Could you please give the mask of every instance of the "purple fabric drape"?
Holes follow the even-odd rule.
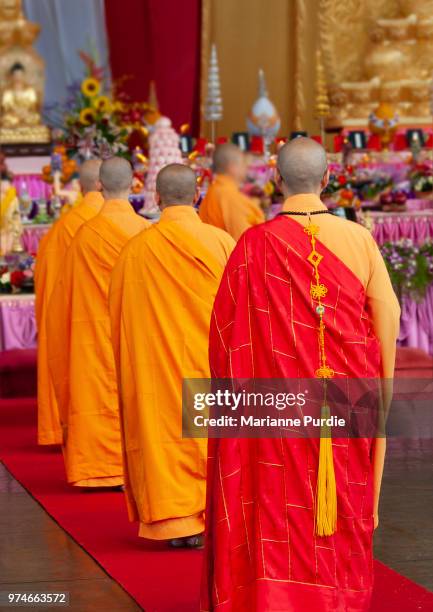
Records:
[[[34,305],[34,295],[29,296],[2,296],[0,299],[0,351],[16,349],[27,349],[36,347],[37,339],[35,314]]]
[[[400,333],[398,341],[399,346],[412,347],[420,348],[429,354],[433,356],[433,286],[429,286],[425,298],[420,302],[415,302],[413,299],[405,297],[402,301],[402,311],[400,327]]]
[[[47,233],[51,226],[52,225],[41,225],[39,226],[31,226],[25,227],[21,238],[22,244],[26,252],[33,254],[37,254],[39,243],[43,236]]]
[[[373,235],[379,245],[389,241],[394,242],[406,238],[410,239],[416,244],[420,245],[429,240],[433,240],[433,211],[426,211],[418,214],[404,213],[371,213],[374,222]]]
[[[16,189],[19,196],[23,195],[24,192],[27,192],[32,200],[36,200],[42,198],[48,201],[51,197],[52,191],[52,186],[42,180],[41,174],[15,174],[13,178],[13,185]]]

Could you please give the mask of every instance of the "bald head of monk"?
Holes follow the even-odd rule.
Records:
[[[156,181],[156,193],[158,205],[162,209],[169,206],[182,205],[188,205],[192,206],[197,201],[199,193],[195,173],[191,168],[182,164],[174,163],[166,166],[159,171]]]
[[[320,144],[310,138],[302,137],[298,137],[283,146],[278,153],[277,168],[280,178],[280,182],[284,195],[287,197],[298,194],[315,194],[319,195],[326,186],[328,182],[329,176],[326,151]]]
[[[224,143],[216,147],[213,156],[213,169],[216,174],[229,176],[239,185],[245,180],[247,171],[247,161],[244,152],[237,146],[231,143]]]
[[[100,191],[100,183],[99,176],[101,164],[101,160],[94,159],[85,161],[81,164],[79,171],[79,181],[84,195],[85,194],[92,191]]]
[[[127,200],[130,194],[133,178],[133,172],[131,164],[123,158],[119,157],[112,157],[103,161],[101,165],[99,176],[103,194],[105,200],[120,199]]]

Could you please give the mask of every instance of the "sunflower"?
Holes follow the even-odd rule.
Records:
[[[94,123],[96,117],[95,115],[95,111],[91,108],[87,107],[87,108],[82,109],[80,113],[79,118],[80,123],[86,126],[90,125],[90,124]]]
[[[110,112],[111,108],[111,104],[109,99],[105,96],[101,96],[93,98],[92,103],[93,108],[98,112],[102,113],[106,113]]]
[[[88,97],[93,97],[98,95],[101,86],[99,81],[93,77],[89,77],[82,82],[81,86],[81,90],[84,95]]]

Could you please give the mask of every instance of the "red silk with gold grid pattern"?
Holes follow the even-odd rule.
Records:
[[[368,609],[372,587],[373,480],[371,439],[333,439],[333,450],[338,502],[337,532],[333,536],[317,537],[314,531],[314,504],[317,475],[319,439],[215,439],[209,442],[206,562],[203,581],[201,610],[222,612],[327,611],[355,612]],[[307,258],[311,250],[310,240],[299,223],[286,217],[278,217],[272,221],[247,231],[241,238],[228,263],[216,298],[211,324],[209,353],[212,376],[219,378],[312,378],[319,364],[316,306],[309,293],[314,271]],[[321,281],[329,289],[324,299],[327,361],[337,377],[376,378],[380,376],[380,345],[372,332],[363,285],[333,253],[317,240],[317,250],[324,256],[320,266]]]

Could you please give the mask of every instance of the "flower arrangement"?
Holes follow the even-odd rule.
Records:
[[[379,200],[382,194],[389,191],[393,183],[392,179],[389,175],[382,173],[376,173],[364,178],[361,176],[358,177],[358,182],[357,187],[359,196],[362,200],[377,201]]]
[[[35,258],[33,255],[29,255],[22,259],[15,265],[5,265],[0,268],[0,293],[10,293],[33,292],[34,288],[34,276]]]
[[[419,195],[426,194],[431,194],[433,191],[433,162],[430,160],[426,160],[421,163],[416,164],[413,168],[409,176],[412,189]]]
[[[424,298],[427,288],[433,281],[433,242],[428,242],[420,246],[416,246],[410,239],[405,239],[396,243],[386,242],[381,247],[381,251],[383,256],[393,285],[400,298],[407,295],[418,301]]]
[[[329,180],[328,184],[322,194],[325,198],[330,197],[339,192],[342,188],[346,186],[347,182],[346,177],[342,174],[336,175],[338,174],[331,174]]]
[[[392,179],[388,174],[384,173],[372,172],[362,166],[358,166],[335,164],[330,164],[330,178],[326,188],[322,194],[322,198],[332,200],[338,206],[359,208],[363,200],[374,201],[379,201],[381,194],[389,190],[392,184]]]
[[[327,187],[323,191],[321,196],[324,201],[331,200],[337,207],[352,208],[359,208],[361,204],[356,186],[356,178],[353,167],[349,165],[343,166],[336,164],[330,168],[331,172]]]
[[[103,77],[104,70],[87,54],[80,52],[80,56],[84,63],[86,68],[85,78],[79,83],[74,83],[68,87],[69,96],[63,104],[54,104],[46,109],[48,122],[54,126],[53,136],[59,143],[64,145],[73,156],[77,155],[79,159],[88,159],[94,157],[104,158],[114,155],[129,157],[129,151],[126,143],[128,132],[121,122],[119,113],[115,112],[115,103],[106,88]]]
[[[62,143],[54,147],[50,163],[42,167],[42,177],[45,182],[49,183],[53,183],[54,179],[54,172],[59,171],[61,184],[64,185],[68,183],[78,172],[78,167],[75,159],[68,157],[66,148]]]

